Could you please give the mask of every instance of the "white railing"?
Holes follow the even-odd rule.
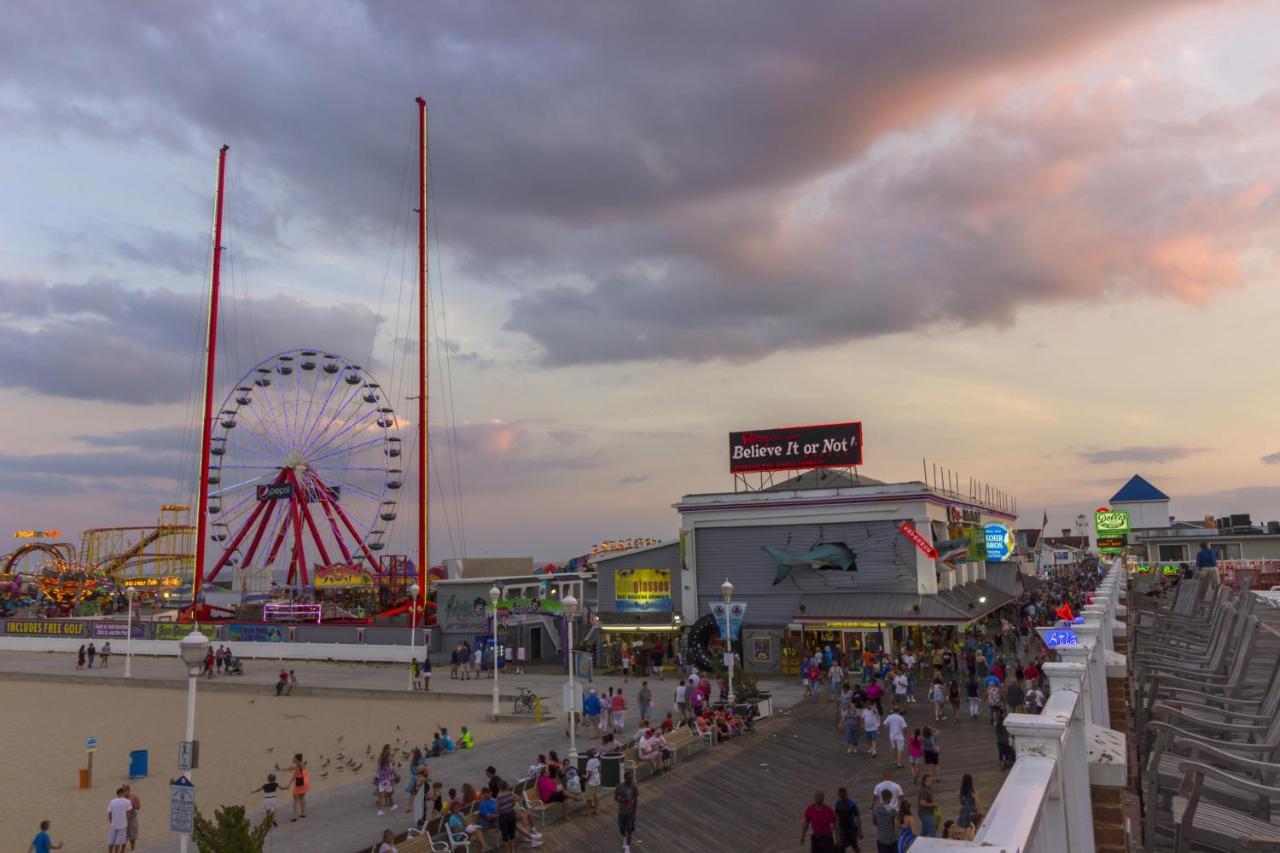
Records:
[[[1010,714],[1004,722],[1014,740],[1017,758],[972,842],[921,838],[912,845],[912,853],[930,853],[981,848],[988,853],[1095,853],[1091,795],[1091,747],[1107,739],[1097,730],[1108,726],[1107,667],[1122,667],[1125,660],[1114,652],[1112,638],[1125,611],[1119,602],[1126,581],[1122,564],[1114,563],[1084,612],[1085,624],[1074,626],[1080,644],[1057,648],[1062,661],[1043,666],[1050,683],[1050,697],[1040,715]],[[1092,756],[1094,762],[1113,765],[1116,755]],[[1123,752],[1118,759],[1123,769]]]

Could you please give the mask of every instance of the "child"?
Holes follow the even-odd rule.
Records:
[[[467,726],[462,726],[458,745],[460,749],[469,749],[474,748],[474,738]]]
[[[586,766],[586,783],[585,796],[590,810],[590,814],[594,815],[598,813],[598,800],[601,781],[601,763],[596,749],[592,748],[588,753],[589,757]]]
[[[40,830],[34,838],[28,850],[28,853],[48,853],[52,850],[59,850],[63,847],[62,843],[53,844],[48,832],[51,824],[49,820],[43,820],[40,824]]]
[[[421,668],[416,658],[413,658],[411,662],[411,688],[414,690],[421,690]]]
[[[263,811],[270,819],[273,827],[278,826],[276,819],[276,792],[283,787],[287,789],[289,784],[282,786],[277,783],[275,774],[268,774],[266,783],[250,793],[263,793],[262,805]]]

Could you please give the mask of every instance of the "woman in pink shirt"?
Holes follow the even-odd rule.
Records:
[[[550,774],[549,770],[544,767],[536,783],[539,799],[545,804],[561,803],[562,817],[568,819],[568,799],[578,800],[580,796],[565,791],[561,786]]]
[[[913,776],[913,782],[918,783],[921,771],[921,765],[923,764],[924,742],[921,729],[917,728],[912,735],[908,739],[908,749],[909,761]]]

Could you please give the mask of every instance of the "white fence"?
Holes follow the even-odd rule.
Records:
[[[1107,671],[1122,672],[1126,661],[1114,652],[1112,639],[1125,612],[1119,601],[1126,581],[1123,567],[1117,562],[1112,566],[1084,613],[1086,624],[1075,626],[1080,645],[1058,648],[1062,662],[1045,664],[1044,670],[1050,682],[1050,697],[1040,715],[1010,714],[1005,723],[1014,740],[1017,759],[972,841],[953,841],[921,837],[911,846],[912,853],[930,853],[981,848],[988,853],[1095,853],[1090,784],[1122,785],[1127,773],[1123,734],[1108,730]]]
[[[348,643],[309,643],[226,641],[238,656],[247,659],[292,660],[326,660],[379,663],[408,663],[412,657],[422,657],[423,646],[393,645]],[[62,652],[73,655],[89,639],[93,639],[100,644],[104,638],[75,638],[0,636],[0,651]],[[178,656],[178,640],[132,640],[133,655]],[[123,656],[126,646],[125,638],[111,638],[114,655]]]

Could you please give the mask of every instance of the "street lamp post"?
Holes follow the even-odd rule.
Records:
[[[418,596],[421,590],[420,586],[415,583],[408,588],[411,598],[410,602],[411,616],[411,657],[415,657],[414,650],[416,647],[416,619],[418,607]],[[413,670],[411,666],[410,671],[410,683],[411,691],[414,687],[414,681]],[[424,646],[424,655],[426,650]]]
[[[127,600],[128,613],[127,622],[126,652],[125,678],[131,678],[131,648],[133,616],[133,600],[136,594],[136,589],[128,586],[125,590],[125,596]]]
[[[188,688],[185,739],[188,743],[194,741],[196,687],[203,663],[210,644],[206,636],[194,629],[191,633],[184,637],[179,643],[180,655],[188,670]],[[188,853],[190,837],[186,832],[180,835],[180,853]],[[191,770],[180,770],[180,774],[185,774],[190,780]]]
[[[569,719],[569,736],[570,740],[569,757],[570,765],[576,768],[578,755],[576,747],[576,725],[575,714],[578,710],[576,688],[573,634],[574,622],[578,611],[579,601],[570,593],[563,598],[561,603],[567,630],[566,646],[568,657],[568,693],[570,707],[566,709]]]
[[[499,690],[498,667],[498,614],[497,605],[501,595],[501,591],[496,584],[489,589],[489,596],[493,606],[492,620],[493,624],[493,685],[492,716],[495,723],[499,718]]]
[[[728,635],[725,639],[728,652],[728,694],[727,699],[729,707],[732,708],[735,699],[734,692],[734,672],[733,633],[732,617],[726,606],[726,631]],[[727,578],[721,587],[723,599],[727,606],[731,601],[734,588],[732,584]]]

